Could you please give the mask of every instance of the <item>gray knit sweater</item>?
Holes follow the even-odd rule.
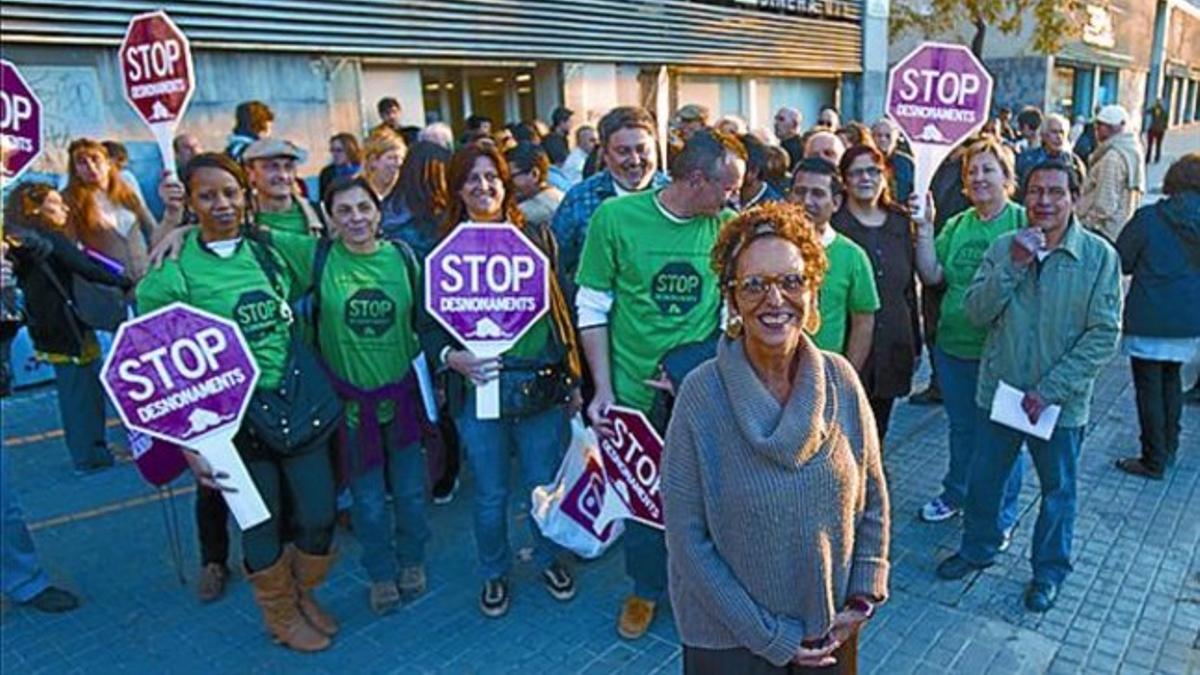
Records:
[[[666,437],[662,474],[670,596],[681,640],[687,646],[713,649],[746,648],[779,666],[791,660],[803,640],[823,637],[847,599],[856,594],[885,600],[888,587],[889,505],[875,425],[868,400],[851,365],[841,356],[820,351],[807,339],[802,340],[799,366],[790,400],[782,407],[753,371],[740,341],[721,339],[716,358],[698,367],[682,384]]]

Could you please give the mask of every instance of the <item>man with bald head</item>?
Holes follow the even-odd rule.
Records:
[[[782,148],[788,152],[789,158],[789,169],[795,166],[803,157],[803,143],[801,139],[800,129],[804,115],[796,108],[785,106],[779,109],[774,118],[774,130]]]
[[[804,158],[816,157],[826,160],[835,166],[839,166],[841,158],[845,151],[844,143],[834,132],[821,130],[813,133],[807,138],[804,149]]]
[[[913,190],[915,177],[915,163],[913,158],[899,149],[899,129],[891,119],[885,117],[879,119],[871,128],[872,136],[878,148],[886,157],[892,176],[891,191],[897,202],[906,203]]]

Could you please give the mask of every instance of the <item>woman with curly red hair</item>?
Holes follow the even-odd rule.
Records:
[[[715,358],[698,367],[682,384],[667,433],[661,472],[672,605],[684,651],[684,673],[795,673],[835,666],[838,673],[855,673],[858,629],[886,598],[888,586],[888,497],[871,406],[852,365],[838,354],[820,351],[811,340],[821,321],[815,302],[828,265],[818,235],[800,206],[770,203],[750,210],[723,225],[711,262],[721,281],[729,319]]]

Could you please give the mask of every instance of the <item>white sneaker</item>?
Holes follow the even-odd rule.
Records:
[[[1003,530],[1003,537],[1001,542],[998,547],[998,552],[1006,552],[1011,547],[1016,525],[1014,525]]]
[[[939,497],[922,506],[919,516],[923,521],[931,523],[946,521],[962,514],[962,509],[954,506],[945,501]]]

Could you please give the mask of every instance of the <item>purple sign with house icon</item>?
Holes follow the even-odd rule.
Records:
[[[175,303],[121,325],[101,375],[102,382],[127,428],[176,444],[193,447],[202,439],[219,433],[232,435],[240,423],[259,375],[259,370],[235,323],[181,303]]]
[[[510,348],[548,309],[550,264],[544,253],[512,224],[464,223],[455,228],[427,257],[425,263],[425,295],[427,311],[458,341],[473,348],[485,345],[497,353]]]

